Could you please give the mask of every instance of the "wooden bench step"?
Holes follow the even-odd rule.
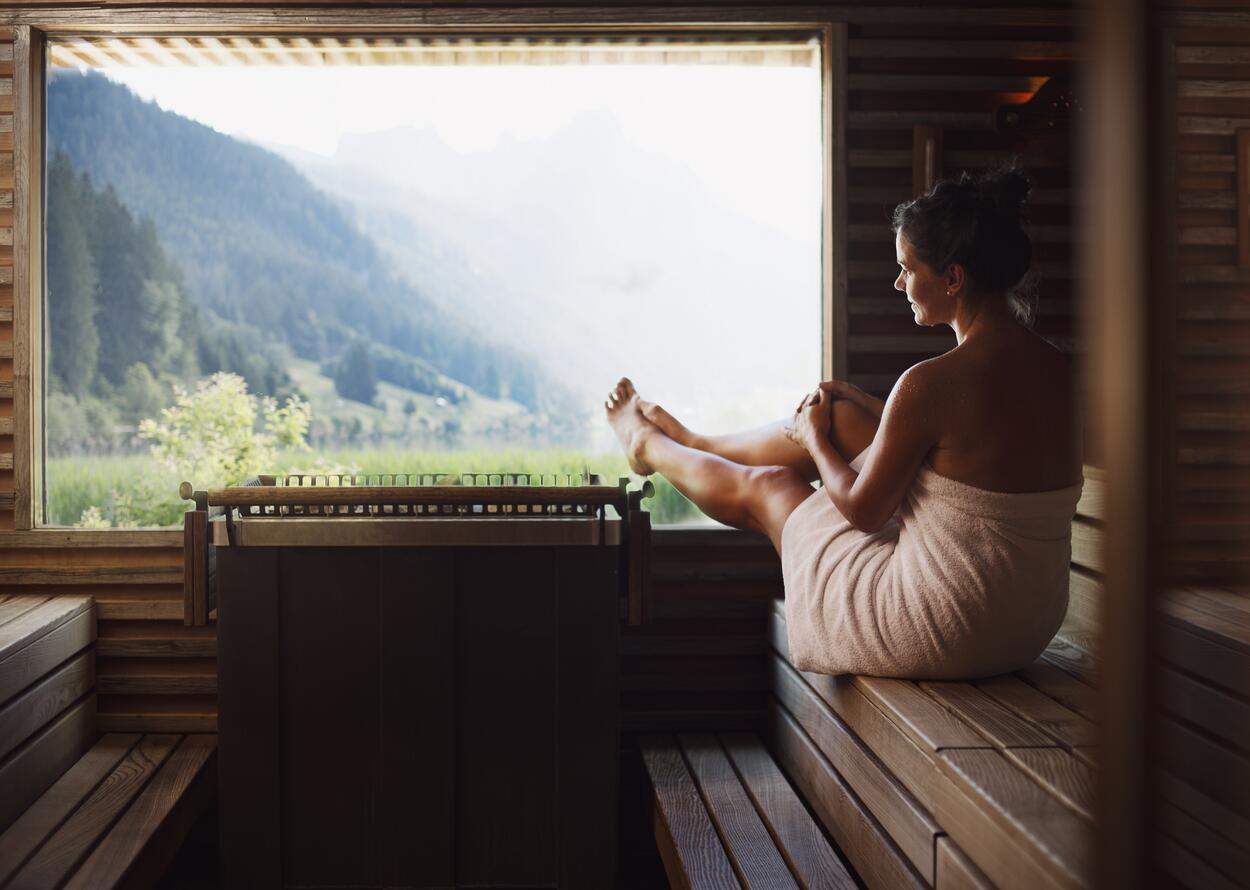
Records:
[[[656,840],[672,887],[695,888],[853,888],[855,881],[757,737],[746,733],[640,737],[640,749],[654,789]]]
[[[18,890],[54,887],[80,888],[147,887],[155,885],[196,819],[215,793],[216,735],[167,735],[107,734],[79,760],[0,837],[0,888]]]
[[[1089,882],[1093,817],[1095,729],[1088,715],[1068,706],[1073,703],[1092,711],[1092,690],[1048,660],[1039,660],[1032,671],[971,682],[916,682],[855,676],[831,676],[798,672],[789,660],[783,601],[776,602],[772,616],[773,688],[778,705],[813,737],[829,736],[824,748],[838,772],[928,885],[942,886],[938,873],[944,845],[947,877],[956,886],[976,886],[979,879],[1002,886],[1083,887]]]
[[[96,612],[92,597],[39,595],[0,595],[0,832],[6,828],[91,746],[96,737],[94,684],[95,664]]]

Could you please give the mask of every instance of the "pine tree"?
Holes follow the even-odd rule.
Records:
[[[362,341],[354,341],[348,348],[338,363],[334,379],[336,391],[341,397],[371,405],[377,393],[377,376],[367,347]]]
[[[80,396],[88,392],[97,368],[99,343],[96,327],[96,301],[97,273],[83,225],[84,213],[91,192],[78,179],[65,155],[58,153],[48,168],[47,221],[47,303],[51,370],[70,393]]]

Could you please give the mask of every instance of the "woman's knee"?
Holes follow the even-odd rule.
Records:
[[[771,530],[778,532],[789,515],[813,490],[811,484],[794,468],[787,466],[763,466],[747,468],[746,479],[747,496],[743,499],[753,522],[759,530],[769,534]]]
[[[880,421],[867,410],[854,402],[846,399],[839,399],[833,402],[830,435],[830,441],[847,462],[851,460],[872,443]]]

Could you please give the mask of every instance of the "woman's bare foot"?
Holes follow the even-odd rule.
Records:
[[[625,451],[631,470],[640,475],[650,475],[655,471],[642,460],[641,454],[647,437],[658,430],[643,414],[638,396],[629,378],[622,378],[609,394],[605,404],[608,421]]]
[[[664,408],[656,403],[640,399],[639,404],[643,415],[664,433],[678,443],[688,447],[701,448],[698,435],[687,428]]]

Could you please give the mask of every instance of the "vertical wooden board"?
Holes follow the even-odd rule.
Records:
[[[95,698],[94,693],[76,704],[19,749],[0,768],[0,831],[4,830],[62,776],[95,741]]]
[[[943,836],[938,839],[936,873],[934,890],[995,890],[994,885],[959,849],[948,836]]]
[[[283,548],[279,550],[280,582],[281,797],[284,881],[295,886],[378,886],[375,811],[379,782],[379,707],[380,697],[379,616],[380,548]]]
[[[617,850],[617,816],[620,721],[620,627],[617,576],[619,561],[613,547],[565,547],[558,550],[558,596],[559,710],[558,751],[560,886],[610,887],[615,882]]]
[[[456,759],[456,875],[461,884],[554,884],[558,878],[556,784],[558,755],[557,713],[558,677],[557,624],[557,581],[555,564],[546,548],[503,547],[495,548],[461,548],[456,550],[456,701],[458,724]]]
[[[450,551],[440,548],[386,548],[381,551],[379,634],[381,682],[381,776],[377,807],[380,879],[385,886],[451,886],[454,882],[454,831],[455,682],[454,569]]]
[[[91,644],[96,639],[97,625],[95,608],[84,612],[23,648],[15,652],[0,665],[0,703],[5,703],[18,692],[49,672],[54,667]]]
[[[885,831],[802,729],[780,704],[774,701],[770,710],[770,746],[779,763],[818,816],[828,832],[869,890],[899,890],[903,888],[925,888],[929,886],[912,867]]]
[[[95,661],[93,652],[81,653],[9,702],[0,711],[0,761],[23,742],[92,689],[95,684]]]
[[[218,675],[219,777],[219,821],[222,885],[229,887],[264,886],[282,886],[280,777],[281,773],[279,687],[280,634],[279,629],[279,552],[272,548],[218,547],[221,590],[217,626]]]
[[[784,890],[798,887],[769,832],[715,736],[710,734],[684,734],[678,737],[681,748],[726,851],[745,887]]]
[[[721,736],[721,741],[755,806],[764,819],[796,878],[806,890],[848,890],[858,886],[849,871],[755,734],[736,733]]]

